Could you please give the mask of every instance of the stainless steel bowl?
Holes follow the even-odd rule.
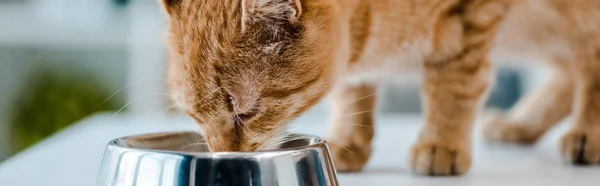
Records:
[[[289,138],[298,139],[282,144],[279,150],[255,152],[224,152],[214,153],[210,152],[202,136],[193,132],[151,134],[119,138],[108,143],[97,182],[96,186],[216,186],[337,186],[338,182],[332,160],[327,143],[315,136],[296,134],[290,134]]]

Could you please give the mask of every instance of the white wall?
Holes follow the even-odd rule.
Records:
[[[0,160],[4,156],[7,146],[7,131],[6,116],[10,98],[23,78],[31,72],[26,68],[30,65],[27,61],[36,57],[53,62],[46,65],[58,69],[91,69],[103,78],[108,86],[109,90],[116,91],[127,83],[149,77],[164,78],[164,57],[161,39],[163,31],[164,17],[155,1],[134,1],[130,8],[116,7],[108,0],[99,1],[95,0],[39,0],[23,1],[19,3],[8,3],[0,1],[0,25],[11,25],[0,29],[0,154]],[[121,98],[134,99],[142,94],[164,92],[164,82],[158,81],[149,81],[134,84],[118,94]],[[164,96],[134,102],[129,106],[135,110],[144,110],[150,108],[154,112],[158,106],[164,105]]]
[[[141,114],[156,115],[169,106],[168,99],[169,101],[166,78],[167,60],[167,52],[162,39],[165,37],[166,29],[166,17],[161,13],[160,6],[156,3],[145,1],[133,1],[130,7],[128,14],[130,21],[127,47],[129,52],[128,61],[127,82],[132,84],[127,89],[127,100],[132,103],[128,108],[128,112],[134,114]]]
[[[126,79],[127,55],[127,51],[123,49],[103,48],[63,48],[59,49],[41,48],[29,48],[0,46],[0,160],[7,156],[8,152],[10,135],[9,120],[8,116],[15,103],[13,101],[25,85],[28,76],[35,72],[34,63],[44,63],[43,65],[48,68],[53,68],[57,70],[72,70],[76,72],[83,72],[79,75],[94,76],[101,80],[106,88],[109,94],[124,86]],[[125,92],[116,96],[116,99],[125,98]]]

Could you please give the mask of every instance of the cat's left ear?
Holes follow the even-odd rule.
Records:
[[[302,13],[302,9],[301,0],[242,0],[243,16],[243,22],[245,23],[249,21],[286,21],[295,22],[301,17]]]

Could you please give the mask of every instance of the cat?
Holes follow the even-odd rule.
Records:
[[[592,72],[600,70],[600,42],[598,12],[600,3],[589,0],[288,0],[226,0],[212,1],[190,0],[161,0],[169,21],[169,61],[168,78],[175,105],[197,121],[213,151],[255,151],[273,148],[281,139],[288,123],[321,100],[326,95],[330,95],[334,103],[334,123],[328,139],[345,147],[331,146],[337,171],[361,171],[370,158],[374,134],[374,113],[378,83],[401,78],[401,74],[421,72],[423,81],[424,126],[412,150],[411,167],[417,173],[436,176],[465,174],[471,168],[472,132],[473,124],[491,87],[493,72],[490,58],[512,52],[527,52],[517,47],[524,43],[537,48],[536,52],[545,54],[556,70],[551,82],[532,95],[527,97],[511,112],[492,115],[486,125],[485,133],[488,140],[505,142],[532,143],[553,125],[572,111],[575,118],[573,129],[563,138],[562,155],[573,163],[600,163],[600,120],[595,119],[595,113],[600,113],[600,76]],[[559,43],[546,43],[556,38]]]

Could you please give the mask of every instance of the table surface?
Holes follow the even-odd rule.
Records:
[[[410,148],[415,141],[422,119],[419,115],[392,115],[378,117],[377,135],[374,146],[375,150],[374,155],[363,173],[339,174],[342,186],[387,185],[409,185],[413,186],[426,185],[462,186],[475,185],[497,186],[504,185],[540,185],[551,186],[578,185],[596,185],[600,180],[600,167],[583,168],[571,166],[560,161],[556,147],[557,141],[568,127],[564,125],[559,127],[546,136],[541,143],[534,147],[502,146],[484,144],[478,134],[474,147],[474,165],[469,174],[459,177],[429,178],[411,173],[407,161]],[[83,186],[94,185],[106,143],[111,139],[127,135],[155,132],[190,130],[197,129],[193,121],[185,117],[138,116],[125,115],[100,114],[86,119],[29,149],[0,164],[0,186]],[[326,116],[307,116],[297,120],[290,131],[324,135],[327,131]]]

